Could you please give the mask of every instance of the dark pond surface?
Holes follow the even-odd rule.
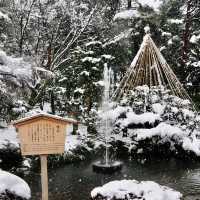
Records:
[[[179,191],[185,195],[187,200],[195,200],[200,199],[200,163],[194,163],[171,159],[171,160],[154,161],[154,162],[142,164],[133,160],[134,161],[123,161],[124,165],[122,171],[111,175],[107,175],[97,174],[92,171],[92,161],[88,162],[82,162],[77,164],[73,164],[67,165],[63,167],[58,168],[49,170],[49,182],[50,200],[89,200],[91,190],[95,187],[100,186],[110,181],[115,180],[127,179],[146,180],[156,181],[160,184],[168,186]],[[25,177],[24,178],[30,186],[32,191],[32,200],[39,200],[41,195],[40,190],[40,173],[32,173]]]

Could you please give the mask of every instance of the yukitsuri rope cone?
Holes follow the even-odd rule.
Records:
[[[130,67],[121,81],[118,87],[115,91],[112,97],[113,100],[118,101],[122,98],[124,94],[138,86],[147,85],[151,88],[153,86],[163,86],[171,91],[173,95],[174,95],[183,99],[187,99],[192,102],[190,97],[166,61],[159,50],[156,46],[149,33],[147,29],[145,37],[144,35],[143,41],[139,50]]]

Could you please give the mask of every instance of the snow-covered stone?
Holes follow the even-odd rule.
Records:
[[[135,180],[122,180],[120,181],[113,181],[106,184],[101,187],[97,187],[95,188],[91,191],[91,195],[92,199],[118,200],[133,199],[138,200],[142,199],[149,200],[179,200],[183,197],[181,193],[170,188],[165,186],[162,186],[152,181],[145,181],[139,182]],[[103,198],[98,198],[101,197]]]
[[[8,172],[0,170],[0,194],[5,193],[7,191],[8,191],[18,196],[26,199],[30,199],[31,195],[31,193],[30,189],[28,185],[24,180],[17,176]]]

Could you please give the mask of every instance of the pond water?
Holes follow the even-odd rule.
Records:
[[[179,160],[172,159],[170,160],[154,161],[142,164],[133,160],[124,161],[124,165],[122,171],[111,175],[107,175],[97,174],[92,171],[92,165],[93,161],[67,165],[63,167],[52,169],[49,170],[49,182],[50,200],[90,200],[90,193],[93,188],[97,186],[100,186],[110,181],[115,180],[127,179],[146,180],[156,181],[157,183],[168,186],[175,189],[179,191],[185,195],[187,200],[196,200],[200,198],[200,163],[195,163],[187,162]],[[32,199],[36,200],[40,199],[41,192],[40,191],[40,173],[32,173],[23,178],[30,184],[32,192]]]

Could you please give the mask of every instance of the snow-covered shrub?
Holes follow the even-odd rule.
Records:
[[[0,120],[10,121],[14,119],[26,111],[27,106],[24,100],[28,100],[29,93],[29,89],[28,88],[32,86],[33,82],[32,69],[32,65],[28,62],[27,62],[22,58],[16,58],[9,56],[3,51],[0,48],[0,103],[1,101],[0,108]],[[30,86],[28,87],[25,86]]]
[[[106,184],[101,187],[97,187],[95,188],[91,191],[91,195],[92,199],[97,200],[122,200],[133,199],[137,200],[141,199],[150,200],[154,199],[159,200],[179,200],[183,197],[181,193],[170,188],[165,186],[162,186],[154,182],[150,181],[145,181],[139,182],[135,180],[122,180],[120,181],[113,181]]]
[[[3,200],[21,200],[30,199],[31,195],[31,193],[30,189],[28,185],[24,180],[17,176],[8,172],[0,170],[0,199]]]
[[[179,98],[175,96],[171,95],[169,91],[162,87],[154,87],[150,88],[147,86],[139,86],[123,97],[120,102],[115,104],[105,115],[112,121],[114,128],[111,137],[111,142],[123,143],[127,150],[134,155],[139,154],[148,155],[150,151],[156,154],[174,154],[172,155],[181,154],[183,156],[191,153],[196,156],[200,156],[200,117],[194,109],[190,101]]]
[[[124,113],[123,121],[127,121],[128,117],[137,124],[139,123],[143,124],[148,121],[150,125],[156,121],[162,121],[166,121],[170,124],[175,124],[184,128],[184,124],[189,129],[191,125],[196,123],[196,118],[197,114],[194,110],[192,103],[188,100],[184,100],[178,97],[171,95],[170,92],[163,87],[152,87],[151,89],[147,86],[139,86],[134,90],[130,91],[120,102],[114,110],[115,113],[117,108],[118,111],[120,106],[121,107],[125,108],[129,107],[128,112]],[[116,116],[116,122],[120,121],[121,116]],[[140,121],[138,121],[139,119],[140,117]]]

